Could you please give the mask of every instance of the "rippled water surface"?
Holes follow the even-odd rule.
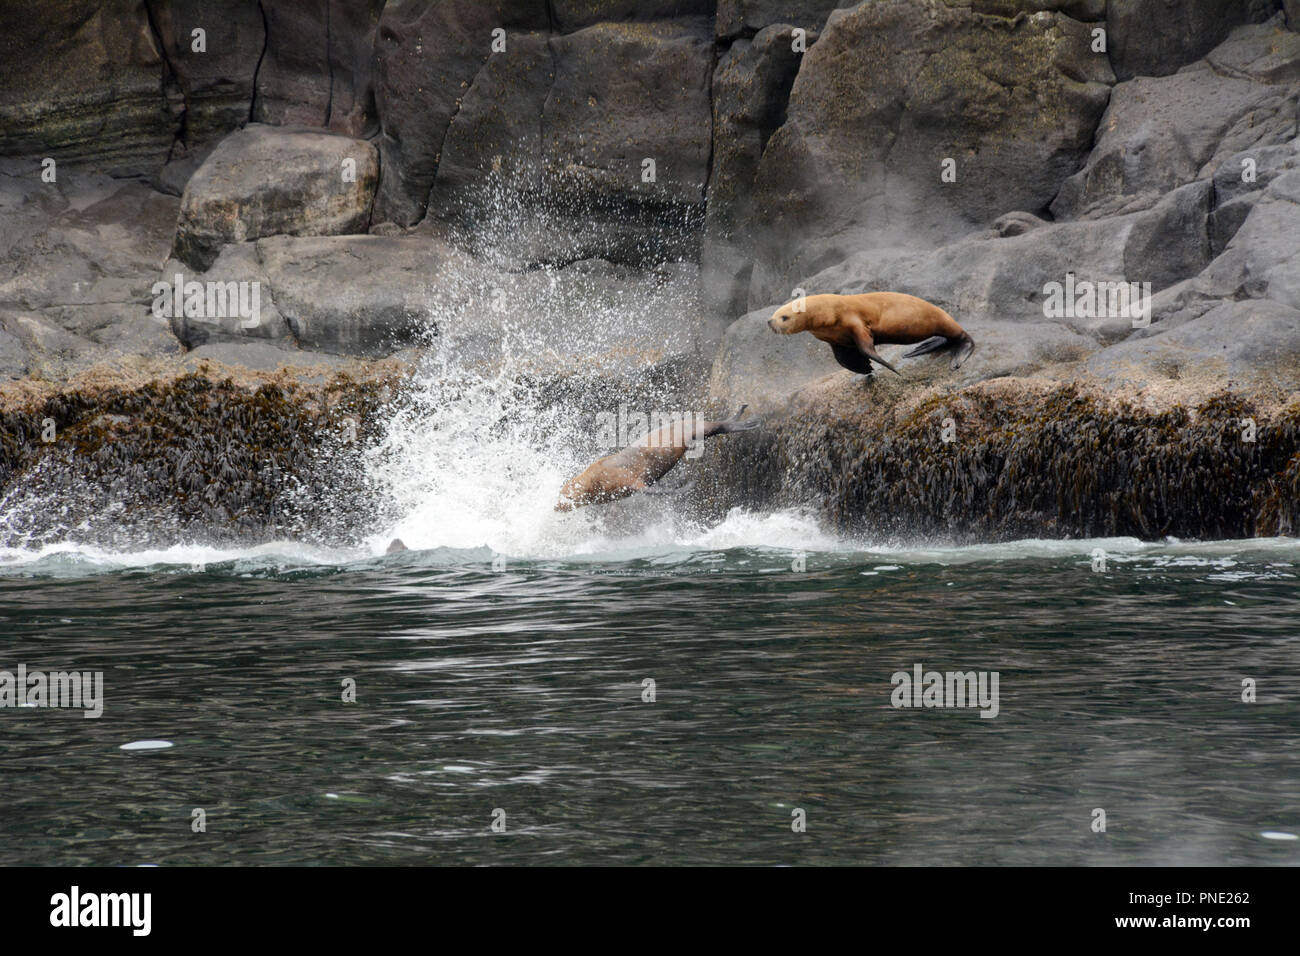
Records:
[[[688,543],[507,562],[493,571],[492,550],[436,548],[383,557],[314,553],[291,545],[227,554],[182,549],[115,557],[72,548],[0,555],[0,668],[103,670],[106,702],[102,719],[40,707],[0,709],[0,862],[120,864],[738,863],[743,864],[1300,864],[1300,820],[1300,544],[1292,540],[1217,543],[1037,542],[963,548],[881,550],[802,537],[807,570],[796,572],[779,516],[767,516],[770,535],[713,530]],[[998,671],[1001,707],[992,720],[971,709],[894,709],[891,674],[924,669]],[[1257,702],[1242,703],[1242,679],[1257,681]],[[121,750],[140,740],[169,741],[165,749]],[[206,811],[207,833],[192,833],[193,809]],[[1091,831],[1095,808],[1106,810],[1106,833]],[[793,810],[806,811],[807,832],[792,832]],[[1106,571],[1094,572],[1090,552],[1106,549]],[[356,703],[341,700],[346,679],[355,680]],[[493,833],[494,811],[504,811],[505,833]]]

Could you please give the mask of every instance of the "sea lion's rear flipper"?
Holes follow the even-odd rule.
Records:
[[[974,348],[974,343],[968,334],[954,357],[950,367],[955,370],[959,368],[973,352]]]
[[[763,419],[756,417],[742,421],[741,417],[748,408],[748,404],[742,404],[735,414],[728,420],[712,423],[705,428],[705,438],[717,434],[723,434],[750,430],[761,426]]]
[[[872,368],[870,360],[855,347],[832,344],[831,348],[838,363],[843,367],[855,373],[866,375],[872,374]]]
[[[950,341],[947,337],[937,335],[926,339],[918,344],[912,349],[905,353],[903,357],[914,357],[930,353],[936,351],[949,345]]]

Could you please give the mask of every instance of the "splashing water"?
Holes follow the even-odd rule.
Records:
[[[619,392],[597,374],[583,378],[557,398],[549,381],[528,378],[507,361],[491,372],[458,367],[450,345],[436,352],[395,406],[384,437],[370,459],[373,475],[395,504],[396,524],[366,541],[379,554],[395,536],[412,549],[485,549],[507,558],[628,557],[667,550],[754,546],[834,548],[834,539],[821,532],[812,516],[789,512],[762,516],[736,510],[720,526],[709,529],[688,515],[674,495],[636,496],[621,502],[560,513],[553,511],[563,482],[612,449],[598,446],[594,419]],[[516,329],[509,344],[528,354],[534,342]],[[674,487],[675,475],[664,484]]]

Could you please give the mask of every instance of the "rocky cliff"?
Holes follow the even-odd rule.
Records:
[[[1102,414],[1159,416],[1149,433],[1175,441],[1230,406],[1266,426],[1250,520],[1165,520],[1143,511],[1131,520],[1070,522],[1039,508],[1023,520],[968,522],[969,534],[1295,530],[1274,490],[1296,480],[1293,405],[1300,374],[1300,5],[1293,0],[803,0],[106,0],[50,0],[38,18],[10,3],[0,15],[0,376],[48,394],[109,373],[169,381],[212,360],[233,369],[332,368],[366,373],[367,363],[452,345],[464,361],[490,367],[507,358],[544,377],[615,366],[623,379],[674,379],[674,390],[720,406],[747,401],[767,414],[770,428],[714,464],[707,500],[718,507],[758,493],[750,477],[779,459],[781,476],[823,498],[835,490],[837,519],[865,509],[864,462],[842,449],[885,440],[880,424],[952,405],[998,452],[983,463],[993,485],[1024,465],[994,422],[998,399],[1030,432],[1065,412],[1033,412],[1061,387],[1082,396],[1081,423]],[[770,336],[763,318],[797,293],[890,290],[916,293],[948,309],[979,343],[959,372],[934,356],[903,363],[907,386],[852,379],[815,343]],[[256,291],[255,309],[187,307],[189,282],[202,293]],[[928,513],[939,492],[880,471],[873,479]],[[830,441],[838,450],[820,473],[808,463],[808,449]],[[1101,293],[1058,307],[1064,287]],[[944,453],[975,456],[986,453],[960,442]]]

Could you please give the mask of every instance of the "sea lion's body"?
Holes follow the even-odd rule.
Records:
[[[659,480],[678,463],[694,443],[714,435],[751,429],[761,424],[757,418],[742,422],[738,420],[748,406],[742,406],[732,418],[724,421],[701,421],[695,418],[687,418],[649,433],[623,449],[600,459],[563,485],[560,500],[554,508],[559,512],[587,505],[615,501],[645,490]]]
[[[876,292],[854,295],[821,294],[790,302],[776,310],[768,322],[770,328],[781,335],[807,331],[820,340],[830,344],[838,362],[850,370],[864,374],[871,374],[871,363],[875,362],[897,373],[896,369],[878,354],[876,345],[922,343],[905,355],[909,357],[948,347],[959,349],[952,366],[957,369],[974,348],[973,340],[947,312],[924,299],[903,293]]]

